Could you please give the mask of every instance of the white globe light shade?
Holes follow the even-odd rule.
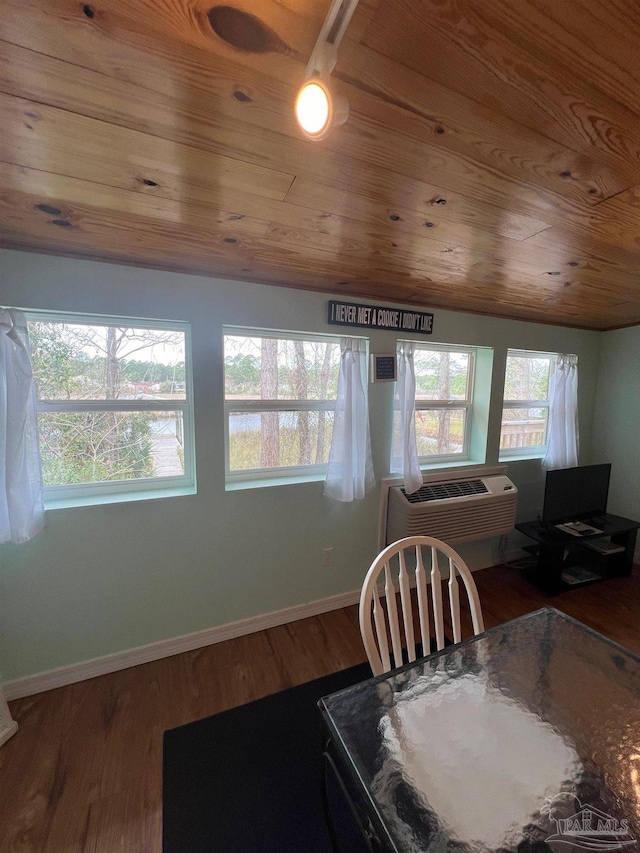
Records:
[[[332,122],[332,103],[330,91],[319,79],[310,79],[303,84],[297,95],[295,105],[295,113],[298,124],[305,135],[312,139],[322,139],[330,130]]]

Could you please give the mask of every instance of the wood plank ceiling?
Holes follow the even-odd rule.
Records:
[[[640,5],[627,0],[361,0],[338,54],[333,88],[350,100],[350,119],[319,144],[304,140],[296,127],[291,106],[330,0],[89,0],[0,0],[0,245],[54,252],[370,298],[597,329],[640,323]]]

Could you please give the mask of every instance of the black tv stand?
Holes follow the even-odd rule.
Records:
[[[528,574],[529,579],[550,596],[567,590],[609,578],[625,576],[631,573],[637,533],[640,522],[608,514],[603,514],[583,521],[598,528],[603,532],[577,536],[560,530],[551,522],[532,521],[516,524],[516,529],[535,540],[536,544],[525,545],[524,549],[537,556],[536,564]]]

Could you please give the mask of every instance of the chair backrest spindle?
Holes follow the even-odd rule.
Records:
[[[426,574],[423,560],[422,549],[416,545],[416,591],[418,603],[421,643],[423,651],[425,655],[430,648],[430,630],[429,607],[427,592]]]
[[[380,653],[381,661],[384,671],[389,671],[391,667],[387,637],[387,631],[386,622],[383,609],[380,600],[377,585],[374,583],[372,592],[373,596],[373,616]],[[371,632],[371,637],[373,637],[370,621],[368,625]]]
[[[448,599],[453,642],[461,642],[460,586],[458,574],[466,590],[474,633],[479,634],[484,628],[478,593],[470,571],[460,556],[447,544],[431,537],[413,536],[396,542],[384,549],[373,562],[365,578],[360,599],[360,624],[364,645],[374,675],[379,675],[403,664],[403,635],[406,642],[406,655],[409,662],[416,660],[416,637],[414,629],[410,571],[405,554],[415,557],[415,581],[421,643],[424,655],[430,652],[430,627],[428,585],[424,553],[429,552],[431,563],[429,567],[434,629],[437,649],[442,650],[445,645],[445,632],[442,587],[442,575],[438,555],[443,554],[448,560]],[[378,586],[378,578],[384,570],[384,605],[381,599],[381,590]],[[396,586],[393,575],[393,560],[396,556],[398,565]],[[401,626],[397,601],[398,592],[400,597]],[[391,640],[391,651],[389,647],[389,636]]]
[[[460,613],[460,596],[456,568],[452,559],[449,556],[449,582],[448,584],[451,620],[454,643],[460,642],[461,636]]]
[[[438,549],[432,545],[431,548],[431,588],[436,639],[436,645],[438,650],[443,649],[445,644],[443,612],[442,591],[441,583],[442,577],[439,565],[438,554]]]
[[[390,564],[387,562],[385,565],[385,592],[386,604],[389,621],[395,667],[400,666],[402,661],[402,640],[401,642],[396,596],[396,589],[393,581]]]
[[[413,627],[413,611],[410,592],[410,584],[407,571],[404,550],[398,553],[399,561],[399,582],[403,621],[404,633],[407,646],[408,660],[412,661],[416,660],[414,630]]]

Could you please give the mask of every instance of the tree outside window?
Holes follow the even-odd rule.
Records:
[[[473,388],[474,350],[442,346],[415,344],[414,361],[416,384],[416,436],[419,459],[424,462],[432,462],[436,458],[463,458],[468,455],[469,433]]]
[[[288,336],[262,331],[227,330],[224,339],[225,367],[225,403],[227,438],[227,474],[268,472],[319,469],[327,463],[331,442],[340,358],[339,338],[325,336]]]
[[[191,417],[186,366],[186,332],[184,324],[128,325],[118,321],[108,322],[100,318],[62,318],[30,313],[28,325],[37,393],[38,422],[44,481],[49,496],[61,491],[66,495],[95,493],[99,494],[107,484],[109,493],[116,491],[113,484],[128,483],[125,491],[143,484],[153,486],[193,483]]]
[[[501,456],[542,453],[546,447],[549,409],[549,380],[556,366],[556,354],[508,350],[506,365],[500,448]]]

